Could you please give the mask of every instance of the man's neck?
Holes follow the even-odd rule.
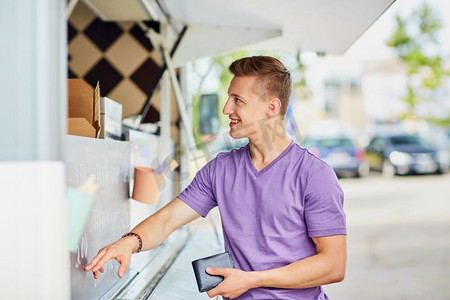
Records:
[[[260,170],[269,164],[285,151],[288,147],[292,141],[285,135],[283,137],[279,137],[273,141],[264,142],[253,142],[250,138],[249,143],[249,149],[252,161],[255,167]]]

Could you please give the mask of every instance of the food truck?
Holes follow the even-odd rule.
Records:
[[[182,0],[2,0],[0,6],[2,35],[1,76],[2,97],[0,115],[4,135],[0,142],[0,181],[2,200],[2,266],[0,299],[208,299],[207,295],[198,293],[190,264],[191,260],[221,250],[219,229],[201,233],[188,227],[181,228],[155,249],[134,255],[126,275],[121,280],[117,275],[117,262],[113,261],[104,266],[106,271],[98,280],[82,269],[101,247],[116,240],[142,220],[155,212],[190,183],[189,165],[195,163],[196,147],[193,136],[189,72],[190,63],[198,59],[245,47],[277,51],[314,51],[321,55],[344,53],[394,1],[390,0],[354,0],[320,1],[262,0],[258,1]],[[138,168],[151,168],[150,177],[142,180],[153,189],[145,194],[151,198],[143,200],[135,196]]]

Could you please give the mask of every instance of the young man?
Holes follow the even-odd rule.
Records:
[[[205,217],[213,207],[218,206],[221,215],[226,249],[232,254],[237,269],[208,268],[207,273],[224,276],[224,281],[207,293],[211,297],[218,295],[231,299],[328,299],[320,285],[343,281],[346,264],[346,236],[345,215],[343,211],[343,192],[332,169],[306,150],[293,143],[286,135],[283,124],[292,88],[290,74],[281,62],[271,57],[257,56],[237,60],[229,68],[234,75],[228,91],[228,99],[222,112],[230,117],[230,135],[234,138],[248,138],[249,142],[245,147],[220,154],[199,171],[190,185],[176,198],[159,211],[142,222],[132,230],[133,235],[127,236],[100,250],[98,254],[85,269],[93,272],[96,278],[106,262],[114,257],[121,263],[118,276],[122,277],[130,262],[132,253],[139,249],[139,241],[142,241],[142,250],[154,248],[176,229],[201,216]]]

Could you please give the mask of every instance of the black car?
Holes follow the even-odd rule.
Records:
[[[391,135],[375,136],[370,142],[366,149],[366,158],[371,170],[381,171],[386,176],[410,174],[443,173],[447,171],[449,166],[449,162],[448,153],[444,150],[440,150],[427,142],[418,135],[410,134],[393,134]]]
[[[330,136],[307,136],[299,143],[309,150],[313,154],[324,161],[331,166],[337,175],[341,177],[346,176],[363,177],[367,175],[369,170],[364,158],[365,158],[365,151],[357,148],[350,138],[345,135],[332,135]]]

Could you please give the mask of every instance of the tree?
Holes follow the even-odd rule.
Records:
[[[435,11],[425,3],[420,8],[415,10],[411,15],[403,18],[399,15],[396,16],[396,27],[386,44],[394,49],[398,57],[407,66],[407,84],[406,95],[402,98],[408,104],[408,111],[404,117],[417,117],[416,108],[418,104],[430,100],[430,96],[433,91],[441,87],[444,81],[445,77],[450,75],[450,72],[444,68],[444,62],[439,50],[439,43],[437,35],[443,24]],[[425,116],[426,119],[446,126],[450,126],[450,116],[443,120]]]

